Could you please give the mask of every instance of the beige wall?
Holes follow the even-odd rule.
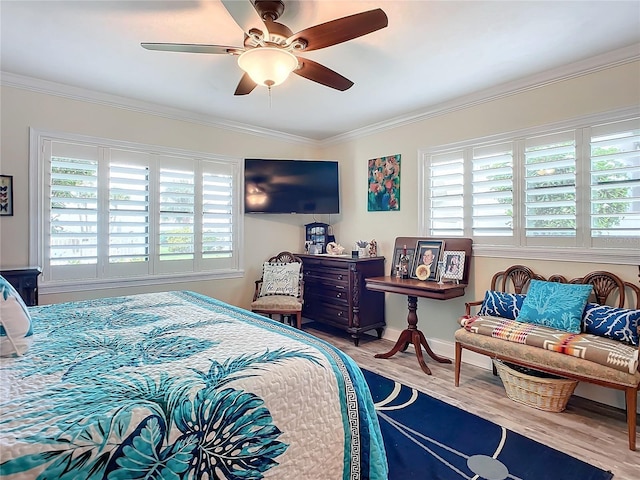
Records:
[[[333,224],[337,240],[349,249],[356,240],[377,240],[381,254],[390,258],[395,236],[418,236],[418,150],[434,146],[640,105],[640,62],[635,62],[535,88],[436,116],[411,124],[320,147],[312,143],[299,143],[234,132],[210,126],[9,87],[2,87],[0,173],[14,175],[15,201],[15,217],[0,217],[0,267],[18,267],[28,264],[28,135],[29,127],[207,152],[239,157],[264,156],[291,158],[327,158],[341,161],[341,215],[316,219]],[[161,289],[191,289],[243,307],[248,305],[262,261],[274,252],[287,249],[299,252],[304,236],[302,225],[315,220],[307,216],[281,215],[248,215],[244,217],[246,274],[243,278],[140,288],[139,292]],[[526,263],[543,274],[562,273],[568,276],[577,276],[599,268],[614,271],[630,281],[637,278],[638,266],[630,266],[530,261],[516,261],[509,259],[475,258],[472,265],[472,280],[465,297],[448,301],[420,300],[418,313],[421,327],[428,337],[451,341],[457,318],[462,311],[464,302],[481,297],[494,271],[515,263]],[[402,154],[401,210],[397,212],[367,212],[366,199],[367,159],[395,153]],[[406,323],[406,298],[396,295],[387,295],[386,321],[393,332],[403,329]],[[50,295],[42,297],[43,303],[138,292],[115,289],[105,291]]]
[[[14,198],[15,212],[13,217],[0,217],[0,268],[23,267],[29,264],[28,171],[29,149],[29,128],[99,137],[238,157],[263,156],[277,158],[315,158],[317,148],[314,143],[290,142],[262,136],[244,134],[200,124],[174,120],[165,117],[25,90],[4,86],[1,91],[1,127],[0,174],[14,175]],[[262,262],[278,250],[298,250],[303,243],[304,232],[301,226],[314,220],[308,215],[291,216],[287,215],[247,215],[245,219],[245,278],[163,285],[159,286],[81,292],[73,294],[41,295],[41,303],[53,303],[70,300],[173,289],[188,289],[212,296],[233,304],[248,306],[253,292],[253,282],[259,275]]]
[[[395,238],[399,236],[418,236],[418,150],[506,132],[528,128],[640,105],[640,62],[635,62],[518,93],[400,127],[365,136],[323,148],[321,155],[342,160],[342,203],[344,214],[342,221],[335,223],[334,228],[337,240],[346,246],[358,239],[376,239],[382,254],[390,259]],[[542,275],[558,273],[571,277],[602,269],[614,272],[631,281],[638,278],[638,266],[529,261],[483,257],[472,261],[472,277],[465,297],[446,301],[420,299],[418,307],[419,326],[429,338],[437,338],[452,342],[457,319],[464,311],[464,302],[482,298],[493,274],[503,268],[518,263],[526,264]],[[367,212],[367,159],[398,153],[402,155],[401,162],[401,208],[399,212]],[[406,299],[398,295],[387,295],[386,320],[389,327],[399,331],[406,327]],[[387,273],[391,262],[387,260]]]

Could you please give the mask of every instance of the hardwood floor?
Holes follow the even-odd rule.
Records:
[[[437,363],[426,356],[426,361],[433,374],[429,376],[423,373],[411,348],[388,359],[376,359],[373,354],[388,352],[393,346],[393,342],[366,335],[361,338],[359,347],[355,347],[351,338],[345,332],[314,324],[302,326],[304,330],[331,343],[352,357],[361,367],[401,382],[537,441],[613,473],[615,480],[640,480],[640,450],[632,451],[628,449],[626,418],[624,411],[575,396],[571,397],[565,411],[557,413],[543,411],[517,403],[507,398],[501,380],[489,371],[467,364],[462,365],[460,387],[454,387],[453,365]]]

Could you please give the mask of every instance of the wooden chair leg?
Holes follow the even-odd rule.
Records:
[[[637,412],[636,414],[637,406],[637,389],[630,387],[626,389],[626,406],[627,418],[629,441],[629,449],[635,452],[636,448],[636,424]]]
[[[462,345],[460,342],[455,342],[455,356],[454,379],[454,383],[457,388],[459,386],[459,382],[461,365]]]
[[[302,317],[302,316],[301,312],[296,312],[296,325],[297,329],[301,329]]]

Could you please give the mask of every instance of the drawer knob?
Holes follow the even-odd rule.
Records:
[[[342,317],[343,316],[343,312],[341,311],[337,313],[338,318],[339,317]]]
[[[336,294],[336,298],[340,298],[342,297],[342,293],[340,292]]]
[[[340,273],[337,277],[338,280],[343,280],[343,275],[341,274]]]

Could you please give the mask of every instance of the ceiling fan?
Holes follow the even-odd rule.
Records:
[[[232,17],[245,33],[243,47],[201,44],[155,43],[140,43],[145,49],[163,51],[212,54],[226,54],[238,56],[238,65],[245,71],[233,95],[247,95],[259,84],[270,88],[283,82],[291,72],[320,84],[342,91],[349,89],[354,83],[336,72],[316,62],[299,56],[300,53],[321,49],[363,36],[388,26],[388,18],[382,9],[375,9],[344,17],[304,29],[294,34],[288,27],[275,21],[283,14],[285,6],[283,0],[249,0],[245,1],[221,0]]]

